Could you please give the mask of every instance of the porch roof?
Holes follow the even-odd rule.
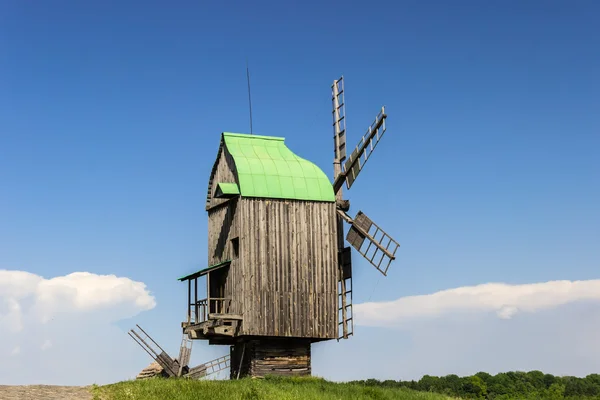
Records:
[[[177,279],[180,281],[184,281],[194,279],[206,274],[214,270],[227,266],[231,263],[231,260],[226,260],[221,262],[200,270],[188,275],[187,275]]]

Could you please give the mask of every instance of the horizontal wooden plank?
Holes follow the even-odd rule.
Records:
[[[230,320],[240,320],[238,321],[244,320],[242,316],[238,314],[209,314],[208,317],[210,319]]]

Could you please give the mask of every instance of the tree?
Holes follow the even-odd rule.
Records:
[[[557,382],[557,378],[554,376],[550,374],[545,374],[543,379],[546,388],[550,388],[550,387],[553,383]]]
[[[464,379],[465,381],[462,386],[461,395],[470,398],[481,399],[485,399],[487,396],[487,387],[484,381],[478,376],[472,376]]]
[[[481,372],[476,373],[475,376],[477,376],[481,378],[486,384],[486,385],[491,381],[493,377],[489,373],[481,371]]]
[[[462,386],[462,382],[461,378],[454,374],[450,374],[452,375],[448,375],[443,378],[445,384],[445,388],[449,390],[445,392],[444,390],[445,394],[452,395],[458,395],[461,387]]]
[[[565,385],[556,382],[551,384],[547,391],[549,400],[557,400],[564,399],[565,387]]]
[[[419,382],[419,384],[420,390],[425,391],[437,392],[441,391],[442,388],[440,384],[440,378],[435,376],[425,375],[424,375]]]
[[[525,375],[529,384],[531,384],[535,389],[540,390],[545,389],[546,387],[544,380],[544,375],[545,374],[540,371],[534,370],[536,371],[531,371],[526,373]]]
[[[510,376],[506,373],[500,373],[492,377],[488,386],[488,392],[496,396],[507,395],[510,397],[514,397],[516,394],[515,386],[513,381]]]

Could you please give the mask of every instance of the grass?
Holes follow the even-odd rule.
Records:
[[[437,394],[414,391],[402,388],[367,387],[356,384],[329,382],[323,379],[314,377],[292,378],[280,378],[270,377],[264,379],[214,380],[158,379],[127,381],[104,386],[97,386],[93,388],[94,400],[222,400],[290,400],[294,399],[313,400],[335,399],[344,400],[352,399],[397,400],[446,400],[451,398]]]

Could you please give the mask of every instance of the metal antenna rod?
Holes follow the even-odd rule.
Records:
[[[249,69],[248,64],[248,60],[246,59],[247,78],[248,92],[249,102],[250,122],[250,134],[253,134],[252,119],[252,108],[251,99],[250,80]]]

